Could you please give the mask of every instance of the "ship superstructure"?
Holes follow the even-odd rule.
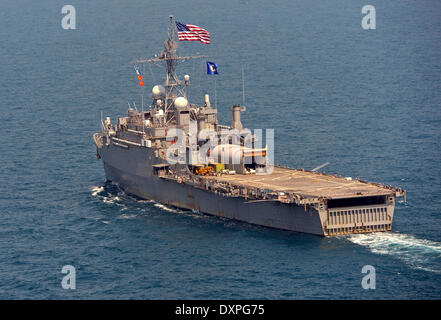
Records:
[[[170,29],[161,54],[152,59],[138,60],[135,64],[148,63],[165,65],[166,75],[164,84],[153,86],[150,107],[139,110],[129,107],[127,116],[119,118],[114,125],[109,118],[102,122],[102,130],[94,135],[97,155],[103,162],[107,180],[114,182],[127,193],[169,205],[264,226],[328,236],[341,234],[386,231],[391,230],[396,196],[405,196],[404,189],[305,170],[298,170],[273,165],[268,156],[268,147],[262,145],[261,139],[242,126],[241,114],[246,107],[238,105],[232,106],[232,125],[218,124],[218,109],[212,106],[209,95],[205,95],[203,105],[191,104],[187,98],[187,89],[191,79],[187,74],[182,81],[175,72],[178,64],[189,59],[204,56],[178,57],[173,17],[170,17]]]

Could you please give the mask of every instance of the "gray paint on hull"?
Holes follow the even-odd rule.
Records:
[[[167,180],[162,179],[153,175],[150,160],[154,158],[150,148],[137,148],[123,149],[112,146],[100,148],[99,152],[104,164],[105,173],[107,179],[117,184],[126,192],[143,199],[150,199],[165,204],[180,208],[196,210],[211,215],[232,219],[263,226],[287,230],[314,234],[324,236],[320,214],[315,209],[306,209],[293,204],[286,204],[278,202],[247,202],[243,197],[228,197],[220,194]]]

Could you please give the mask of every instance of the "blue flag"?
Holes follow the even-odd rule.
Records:
[[[218,74],[217,68],[218,70],[218,65],[216,63],[207,61],[206,64],[207,62],[207,74]]]

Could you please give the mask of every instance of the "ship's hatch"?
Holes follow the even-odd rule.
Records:
[[[334,199],[328,200],[328,208],[348,207],[361,206],[378,205],[385,204],[386,202],[386,197],[388,196],[382,195],[380,196],[357,197],[350,198]]]

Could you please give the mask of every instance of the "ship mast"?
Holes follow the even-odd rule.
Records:
[[[178,64],[187,60],[195,58],[205,58],[207,57],[202,55],[194,56],[184,56],[182,57],[177,55],[177,50],[178,44],[175,38],[176,35],[174,17],[170,15],[170,26],[168,34],[168,38],[164,41],[164,49],[159,56],[151,59],[141,60],[137,60],[136,63],[146,63],[159,64],[165,66],[166,72],[166,77],[164,85],[166,90],[164,112],[168,123],[173,117],[173,112],[169,116],[169,111],[174,110],[174,100],[179,96],[186,97],[185,86],[185,81],[180,80],[176,72],[176,68]]]

